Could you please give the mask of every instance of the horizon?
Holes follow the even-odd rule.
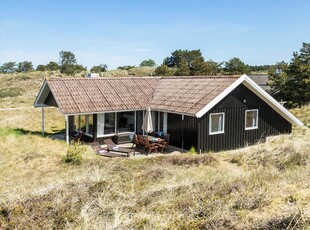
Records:
[[[69,51],[75,54],[78,63],[89,69],[93,66],[106,63],[109,69],[115,69],[119,66],[130,65],[138,66],[143,60],[152,59],[159,65],[174,51],[179,49],[186,50],[200,49],[206,61],[210,59],[217,62],[227,61],[234,57],[240,58],[243,62],[249,65],[272,65],[282,61],[288,62],[292,58],[293,52],[298,51],[310,36],[310,32],[306,29],[310,21],[310,16],[307,11],[310,6],[310,1],[282,1],[278,0],[270,1],[228,1],[212,2],[197,0],[192,2],[171,0],[167,1],[146,2],[139,0],[133,2],[117,1],[49,1],[42,2],[38,0],[28,1],[16,1],[2,0],[0,6],[3,10],[0,16],[0,64],[11,61],[31,61],[35,67],[40,64],[46,64],[50,61],[58,62],[60,50]]]

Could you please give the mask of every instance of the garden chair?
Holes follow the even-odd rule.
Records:
[[[143,147],[140,143],[138,139],[138,135],[136,134],[134,134],[133,137],[133,143],[132,148],[135,148],[137,150],[141,149]]]
[[[158,153],[158,144],[156,143],[150,143],[150,142],[147,137],[143,137],[144,146],[144,150],[146,153],[146,155],[150,153],[150,152],[154,152]]]
[[[129,158],[129,154],[133,154],[135,157],[135,150],[133,149],[122,147],[117,146],[112,140],[113,139],[105,139],[104,142],[107,146],[108,151],[110,151],[122,153],[126,153]]]
[[[102,148],[98,142],[94,142],[90,144],[90,145],[95,152],[99,155],[107,157],[127,157],[127,155],[116,154],[114,153],[108,152],[108,150],[104,148]]]
[[[158,144],[160,149],[163,154],[164,150],[167,150],[169,146],[170,134],[166,133],[163,135],[164,140],[165,141],[163,141]]]

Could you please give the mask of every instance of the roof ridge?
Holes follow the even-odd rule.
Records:
[[[142,77],[133,76],[107,77],[97,77],[93,78],[81,77],[62,77],[50,76],[52,77],[45,79],[49,81],[60,80],[104,80],[102,79],[108,80],[127,79],[207,79],[214,78],[212,79],[224,78],[228,79],[235,78],[233,79],[241,77],[241,75],[202,75],[200,76],[140,76]]]
[[[162,77],[160,76],[144,76],[140,77],[134,76],[136,77],[129,76],[111,77],[95,77],[91,78],[85,77],[55,77],[53,76],[46,80],[49,80],[47,81],[54,80],[99,80],[97,79],[101,80],[105,79],[106,80],[126,79],[151,79],[151,78],[159,79]]]
[[[202,75],[200,76],[165,76],[160,78],[165,79],[198,79],[215,78],[226,78],[230,79],[231,78],[235,78],[233,79],[241,77],[241,75]]]

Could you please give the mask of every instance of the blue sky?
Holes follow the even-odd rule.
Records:
[[[78,63],[90,67],[103,63],[108,65],[110,70],[122,65],[138,65],[143,60],[151,58],[159,64],[176,49],[201,49],[206,60],[211,59],[215,61],[226,61],[233,57],[238,57],[246,63],[251,65],[274,64],[279,61],[290,61],[293,51],[298,51],[301,47],[303,42],[310,42],[310,1],[292,0],[220,0],[216,1],[206,0],[159,0],[155,1],[139,0],[106,0],[98,1],[90,0],[86,1],[72,0],[0,0],[0,64],[9,61],[32,61],[36,65],[59,60],[59,51],[64,50],[73,52],[76,56]]]

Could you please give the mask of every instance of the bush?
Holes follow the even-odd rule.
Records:
[[[190,153],[192,154],[196,154],[197,152],[195,148],[195,147],[192,146],[189,150]]]
[[[86,150],[84,146],[82,146],[78,143],[73,143],[75,144],[70,145],[67,151],[67,153],[64,159],[65,163],[74,164],[78,165],[81,164],[83,158],[82,157]]]

